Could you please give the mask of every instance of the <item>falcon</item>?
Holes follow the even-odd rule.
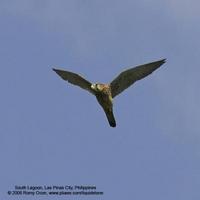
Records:
[[[87,80],[78,74],[68,71],[53,68],[53,69],[61,78],[70,83],[80,87],[88,91],[92,94],[95,95],[97,100],[103,109],[105,113],[109,123],[111,127],[116,127],[116,123],[115,118],[113,112],[113,98],[120,94],[122,92],[134,83],[139,80],[144,78],[160,67],[161,65],[165,63],[165,59],[164,59],[157,61],[137,66],[121,72],[113,81],[107,84],[99,83],[92,83]]]

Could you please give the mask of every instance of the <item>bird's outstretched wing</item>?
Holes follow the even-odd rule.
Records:
[[[163,59],[158,61],[142,65],[134,67],[125,71],[124,71],[117,76],[110,84],[112,96],[113,98],[117,95],[119,94],[130,86],[135,82],[147,76],[153,72],[155,70],[165,63],[165,59]]]
[[[93,94],[94,94],[93,90],[91,88],[91,83],[79,75],[75,73],[67,71],[56,69],[53,68],[54,71],[63,79],[69,82],[70,83],[80,87],[83,89],[84,89],[92,93]]]

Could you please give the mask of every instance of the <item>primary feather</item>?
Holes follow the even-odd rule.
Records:
[[[84,89],[92,93],[93,95],[94,93],[94,92],[91,88],[91,86],[92,84],[81,76],[75,73],[67,71],[57,69],[53,68],[54,71],[63,79],[69,82],[70,83],[80,87],[83,89]]]
[[[158,68],[164,63],[165,63],[165,59],[162,59],[162,60],[138,66],[132,68],[124,71],[119,74],[110,84],[112,96],[113,98],[119,94],[130,86],[135,82],[147,76],[152,73],[152,72]]]

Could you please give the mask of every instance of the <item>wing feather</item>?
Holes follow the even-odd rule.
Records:
[[[147,76],[153,72],[155,70],[165,63],[165,59],[163,59],[158,61],[134,67],[130,69],[126,70],[121,73],[110,83],[112,96],[113,98],[117,95],[119,94],[130,86],[135,82]]]
[[[70,83],[80,87],[83,89],[84,89],[92,93],[93,94],[94,94],[93,90],[91,88],[91,83],[79,75],[75,73],[68,71],[61,70],[59,69],[54,69],[53,67],[53,71],[54,71],[64,80],[69,82]]]

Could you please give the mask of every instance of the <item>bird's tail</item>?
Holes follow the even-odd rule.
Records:
[[[109,110],[105,111],[108,121],[111,127],[116,127],[116,123],[114,115],[112,110],[107,111]]]

